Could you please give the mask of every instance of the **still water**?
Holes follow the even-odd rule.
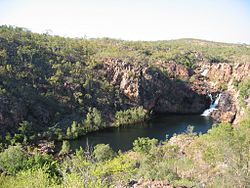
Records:
[[[188,125],[194,126],[194,132],[201,133],[206,133],[209,128],[211,128],[213,122],[210,117],[205,117],[198,115],[170,115],[162,117],[158,117],[146,123],[142,124],[138,124],[127,126],[115,128],[109,128],[99,131],[91,133],[81,137],[76,140],[70,140],[71,149],[74,150],[81,147],[85,148],[87,141],[89,146],[93,147],[97,144],[103,143],[108,144],[116,151],[120,150],[124,151],[128,150],[132,148],[133,141],[139,137],[144,137],[155,138],[161,141],[165,140],[167,134],[170,138],[175,132],[177,134],[185,132],[187,129]]]

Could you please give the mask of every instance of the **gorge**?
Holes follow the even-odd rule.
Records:
[[[0,26],[0,187],[98,187],[143,187],[152,185],[169,188],[178,187],[249,187],[250,117],[249,113],[250,103],[250,46],[245,44],[228,44],[195,39],[184,39],[165,41],[128,41],[105,38],[90,39],[70,38],[35,33],[23,28],[8,26]]]
[[[18,128],[23,121],[29,122],[34,132],[39,132],[39,137],[55,138],[67,137],[66,132],[74,121],[81,130],[82,134],[115,124],[116,113],[120,111],[121,115],[126,110],[140,107],[144,110],[145,118],[150,119],[155,115],[166,114],[202,114],[205,109],[212,108],[211,99],[220,94],[221,98],[216,110],[208,110],[209,114],[217,122],[224,122],[237,123],[244,114],[244,110],[241,106],[240,92],[237,87],[242,82],[248,78],[250,67],[244,58],[241,62],[237,62],[243,51],[248,49],[244,46],[235,46],[196,40],[184,40],[164,42],[129,42],[109,39],[83,40],[62,38],[36,34],[20,29],[9,28],[2,26],[1,31],[1,68],[2,72],[0,82],[1,86],[0,109],[0,131],[3,136],[8,132],[12,135],[18,132]],[[239,56],[232,53],[230,61],[221,54],[230,49],[237,49]],[[97,113],[100,120],[99,124],[94,126],[91,114]],[[85,126],[88,113],[89,115],[89,125]],[[249,106],[249,99],[245,98],[246,105]],[[142,116],[134,122],[143,120]],[[212,52],[215,48],[218,52]]]

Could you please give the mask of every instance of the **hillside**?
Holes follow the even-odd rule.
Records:
[[[127,187],[146,187],[246,187],[250,187],[249,176],[250,141],[249,132],[250,84],[249,80],[250,66],[250,46],[243,44],[231,44],[219,43],[195,39],[184,39],[168,41],[125,41],[105,38],[99,39],[80,39],[66,38],[44,34],[37,34],[22,28],[0,26],[0,129],[1,135],[0,142],[0,187]],[[70,151],[68,139],[75,139],[89,132],[112,126],[117,126],[146,121],[158,114],[201,114],[211,103],[208,93],[214,97],[221,93],[220,103],[217,110],[210,114],[218,124],[209,130],[207,134],[199,135],[193,132],[191,127],[184,133],[158,143],[157,139],[139,138],[133,142],[133,150],[126,152],[115,152],[107,145],[103,144],[97,145],[93,148],[82,148],[74,152]],[[49,150],[53,141],[63,140],[61,152],[53,152]]]
[[[20,123],[25,122],[31,125],[34,132],[48,131],[50,126],[55,128],[52,132],[60,132],[57,134],[66,134],[67,129],[74,121],[80,124],[83,133],[110,125],[115,119],[116,112],[142,106],[143,110],[134,121],[141,121],[144,112],[167,113],[200,113],[207,108],[210,102],[206,92],[216,93],[226,89],[229,80],[237,85],[248,76],[250,52],[250,47],[245,45],[217,43],[193,39],[183,39],[170,41],[140,42],[125,41],[110,39],[74,39],[33,33],[21,28],[1,26],[0,31],[0,49],[1,73],[0,84],[1,88],[0,107],[0,124],[2,134],[8,132],[12,135],[16,132]],[[200,72],[208,67],[211,69],[209,79],[200,78]],[[236,106],[229,105],[233,112],[227,121],[232,122],[236,112]],[[92,113],[98,114],[99,122],[93,122],[90,117]],[[216,72],[224,67],[228,70],[224,76],[223,70]],[[86,117],[89,112],[89,125],[86,125]],[[234,70],[235,78],[231,78],[231,70]],[[226,95],[230,104],[233,99]],[[218,78],[218,82],[214,81]]]

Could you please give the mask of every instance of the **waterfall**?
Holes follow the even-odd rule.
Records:
[[[208,95],[210,99],[210,109],[213,103],[213,98],[211,94],[209,93]]]
[[[208,96],[210,97],[211,103],[209,109],[207,109],[200,115],[203,116],[210,116],[210,114],[215,110],[219,110],[216,108],[218,105],[219,101],[221,97],[221,92],[218,96],[217,94],[215,101],[214,101],[212,96],[209,92]]]
[[[216,108],[218,104],[221,97],[221,92],[216,98],[216,99],[212,105],[212,108]]]

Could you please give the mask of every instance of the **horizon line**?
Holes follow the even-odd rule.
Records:
[[[34,31],[30,28],[19,26],[8,24],[2,24],[0,27],[5,27],[17,29],[21,29],[26,32],[31,32],[35,34],[41,34],[39,35],[46,34],[53,37],[59,37],[73,39],[85,39],[89,40],[102,39],[107,39],[124,41],[133,42],[161,42],[168,41],[187,40],[195,40],[205,42],[215,43],[222,44],[233,45],[237,45],[250,46],[250,43],[246,42],[230,42],[220,41],[198,38],[189,37],[166,39],[149,40],[133,39],[127,39],[112,37],[105,36],[95,37],[90,37],[86,35],[80,36],[71,36],[56,34],[56,33],[54,34],[52,29],[46,29],[42,32]]]

